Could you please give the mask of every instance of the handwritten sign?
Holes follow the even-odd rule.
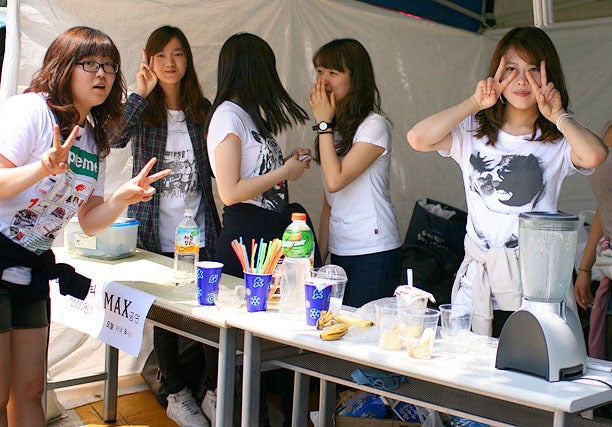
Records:
[[[89,293],[83,301],[68,295],[64,296],[59,293],[59,287],[56,281],[50,282],[52,303],[52,320],[85,333],[123,351],[137,357],[141,347],[146,316],[156,297],[149,294],[112,281],[107,282],[96,280],[92,280]]]

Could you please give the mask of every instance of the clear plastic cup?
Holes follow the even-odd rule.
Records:
[[[393,301],[383,300],[375,304],[375,311],[376,325],[380,332],[379,347],[386,350],[400,350],[404,347],[405,321],[404,311]]]
[[[443,304],[439,306],[441,325],[440,333],[444,344],[449,350],[464,353],[468,351],[469,336],[471,328],[472,318],[472,306],[464,304]]]
[[[424,310],[407,310],[405,316],[406,326],[404,330],[406,344],[409,356],[414,358],[427,359],[431,358],[433,354],[434,343],[437,331],[438,323],[440,316],[440,312],[435,309],[427,308]]]
[[[343,300],[347,281],[347,277],[346,273],[342,267],[333,264],[329,264],[318,268],[311,269],[311,276],[328,280],[332,285],[331,296],[329,310],[334,314],[339,314],[342,308]]]

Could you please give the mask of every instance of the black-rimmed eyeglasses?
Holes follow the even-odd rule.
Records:
[[[87,61],[75,62],[75,65],[81,65],[84,71],[89,72],[97,72],[102,66],[103,72],[111,74],[116,74],[119,72],[120,66],[119,64],[111,62],[101,63],[91,60],[85,60]]]

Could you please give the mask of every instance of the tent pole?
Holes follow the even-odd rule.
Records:
[[[11,0],[7,2],[6,27],[5,55],[2,70],[2,78],[0,86],[0,102],[13,95],[17,92],[17,84],[19,71],[20,51],[20,0]]]

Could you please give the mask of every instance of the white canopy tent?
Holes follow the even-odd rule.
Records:
[[[333,38],[350,37],[361,40],[372,57],[385,111],[393,124],[392,195],[402,235],[406,232],[415,201],[426,196],[464,209],[465,205],[459,169],[452,160],[442,158],[436,153],[416,153],[408,146],[405,136],[408,129],[420,118],[460,101],[472,93],[478,80],[484,77],[492,49],[507,29],[491,29],[479,34],[460,30],[351,0],[109,0],[102,2],[86,0],[10,0],[7,9],[7,46],[2,77],[0,100],[23,90],[41,64],[44,53],[52,39],[63,30],[76,25],[86,25],[103,30],[113,38],[122,55],[122,70],[131,88],[146,40],[152,30],[164,24],[179,26],[191,42],[199,77],[206,96],[212,100],[215,94],[217,57],[222,43],[233,33],[243,31],[255,33],[267,40],[276,54],[279,73],[290,94],[304,107],[314,74],[310,58],[317,48]],[[548,14],[546,31],[553,40],[560,54],[569,89],[572,109],[580,121],[596,132],[612,117],[612,67],[610,63],[612,48],[612,19],[608,17],[554,24]],[[316,165],[298,181],[290,183],[291,200],[302,203],[317,222],[322,195],[320,169]],[[594,208],[595,204],[587,179],[574,175],[564,183],[559,209],[572,213]],[[130,149],[114,151],[109,160],[107,183],[108,191],[131,175]],[[297,146],[311,146],[315,136],[308,125],[296,127],[277,139],[286,153]],[[525,11],[516,11],[504,21],[514,25],[523,23]],[[609,10],[609,2],[586,2],[599,3]],[[498,2],[507,6],[523,2]]]

